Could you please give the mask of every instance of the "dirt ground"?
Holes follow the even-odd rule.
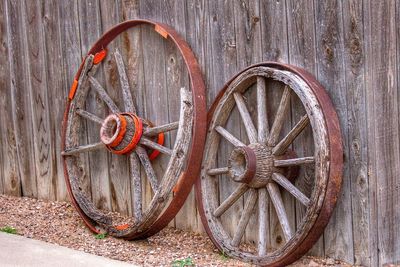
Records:
[[[66,202],[57,202],[45,201],[28,198],[20,198],[0,195],[0,228],[8,226],[16,229],[17,233],[26,237],[48,242],[93,254],[136,264],[142,266],[183,266],[183,262],[192,263],[196,266],[251,266],[251,265],[222,255],[219,251],[215,249],[208,237],[203,235],[171,228],[167,228],[154,236],[145,240],[137,241],[128,241],[107,236],[103,239],[97,239],[85,226],[71,204]],[[351,266],[335,260],[310,257],[305,257],[291,266]]]

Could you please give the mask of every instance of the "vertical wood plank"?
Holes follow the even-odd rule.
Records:
[[[32,134],[32,119],[29,105],[29,92],[25,89],[28,83],[27,79],[26,52],[24,41],[24,33],[21,18],[21,1],[6,1],[6,14],[10,70],[11,88],[11,95],[7,102],[10,109],[6,112],[11,112],[8,117],[13,123],[6,126],[8,130],[7,137],[9,147],[8,156],[9,164],[7,168],[10,173],[6,174],[4,184],[6,194],[15,195],[22,195],[33,197],[37,197],[37,192],[33,141],[31,138]],[[16,146],[14,148],[14,141]]]
[[[207,78],[211,80],[209,88],[210,93],[206,96],[212,100],[222,87],[237,71],[237,57],[234,12],[233,4],[229,1],[209,1],[208,4],[210,34],[211,50],[210,56],[213,60],[211,62],[213,73],[211,77]],[[231,237],[236,231],[243,208],[243,196],[222,215],[221,220]],[[219,201],[222,202],[235,190],[238,184],[233,182],[227,175],[220,175],[219,180]],[[233,110],[225,127],[230,133],[246,142],[244,138],[241,138],[240,126],[242,123],[240,116],[236,107]],[[218,158],[216,163],[218,167],[222,167],[227,166],[227,160],[231,151],[233,150],[233,146],[225,140],[221,139],[218,154]]]
[[[260,11],[259,2],[255,1],[242,0],[240,1],[234,1],[234,13],[235,33],[237,57],[237,72],[250,65],[262,61],[261,38]],[[245,236],[245,240],[253,244],[257,244],[258,240],[258,230],[259,226],[258,219],[258,209],[254,209],[253,215],[251,217],[247,226]],[[253,97],[256,90],[256,85],[248,90],[249,91],[245,97],[247,106],[247,108],[252,115],[253,122],[258,130],[257,120],[255,115],[256,111],[257,103],[256,97]],[[236,127],[240,128],[240,136],[246,136],[246,132],[242,124],[238,124]]]
[[[93,153],[89,153],[90,176],[92,199],[97,208],[111,210],[110,182],[108,168],[109,167],[108,162],[109,159],[107,150],[101,150]],[[83,55],[87,54],[90,48],[102,33],[102,28],[100,14],[100,9],[98,1],[94,0],[88,1],[81,1],[78,3],[80,22],[79,27],[80,31],[81,49]],[[95,90],[90,90],[86,102],[86,110],[96,115],[101,118],[105,118],[107,114],[106,108],[104,103],[94,91]],[[99,124],[86,120],[87,134],[87,140],[89,144],[99,142],[99,132],[100,128]],[[96,77],[97,80],[102,84],[104,84],[104,76],[102,71],[98,71]]]
[[[348,126],[349,142],[349,158],[350,174],[352,215],[353,223],[354,262],[356,265],[371,266],[370,258],[372,253],[371,243],[367,242],[370,234],[368,182],[368,171],[367,122],[365,83],[365,53],[364,49],[363,12],[362,1],[356,0],[352,0],[343,2],[342,10],[343,8],[344,55],[345,77],[347,92]]]
[[[5,13],[5,1],[0,1],[0,62],[8,62],[8,54],[7,37]],[[4,194],[4,170],[5,160],[3,155],[6,151],[6,133],[3,128],[5,124],[3,116],[0,116],[0,133],[0,163],[1,161],[0,168],[0,194]],[[0,67],[0,99],[5,99],[6,95],[6,88],[9,88],[9,79],[6,78],[9,77],[9,64],[2,64]],[[5,105],[4,100],[0,100],[0,109],[5,111]]]
[[[261,17],[261,25],[262,47],[263,54],[262,57],[264,61],[269,61],[288,62],[288,36],[286,10],[286,1],[260,1]],[[270,125],[272,125],[282,94],[283,88],[281,84],[274,82],[269,82],[267,85],[267,112]],[[282,246],[284,243],[284,236],[273,205],[270,205],[270,230],[271,232],[270,243],[273,249]],[[292,229],[295,229],[295,205],[294,198],[287,192],[282,189],[282,196],[284,204],[289,220],[290,225]],[[291,117],[290,112],[282,128],[279,140],[289,131],[291,124]]]
[[[64,78],[63,89],[67,95],[77,70],[82,60],[81,41],[79,31],[79,16],[78,1],[59,1],[60,27],[62,33],[63,55],[63,64]],[[83,153],[79,155],[83,172],[83,174],[80,178],[81,189],[86,193],[89,198],[91,198],[90,175],[89,162],[88,153]],[[83,144],[87,142],[86,125],[82,123],[81,128],[80,137],[79,139]],[[58,193],[62,197],[67,193],[63,190]]]
[[[316,76],[316,51],[315,36],[314,9],[313,1],[287,1],[288,36],[289,54],[289,63],[293,65],[301,67],[305,69]],[[314,146],[312,133],[310,125],[295,139],[292,147],[296,152],[298,156],[307,156],[312,155]],[[314,168],[306,165],[301,167],[299,175],[295,182],[296,186],[304,193],[308,195],[312,192],[315,179]],[[299,121],[302,116],[306,113],[302,103],[297,97],[293,97],[291,102],[292,114],[292,127]],[[309,254],[317,256],[324,256],[324,252],[323,235],[309,252]],[[296,201],[296,225],[300,224],[306,211],[306,207],[300,203]]]
[[[377,259],[371,258],[371,265],[379,266],[389,263],[395,263],[399,261],[399,223],[398,219],[399,183],[397,177],[400,172],[399,124],[398,89],[396,62],[396,37],[395,8],[395,1],[366,1],[364,5],[364,19],[369,21],[365,26],[365,35],[369,37],[366,47],[366,52],[369,56],[366,62],[366,86],[368,109],[367,115],[368,129],[368,147],[370,154],[369,162],[370,166],[370,175],[369,190],[371,207],[370,218],[371,223],[370,244],[377,244]]]
[[[249,66],[250,65],[262,61],[261,34],[260,7],[259,1],[243,0],[233,2],[234,4],[235,30],[236,39],[237,61],[237,65],[238,71]]]
[[[41,7],[39,1],[26,1],[21,3],[22,15],[22,24],[25,31],[22,36],[25,36],[27,58],[25,62],[28,68],[27,77],[28,83],[24,91],[28,91],[29,99],[29,110],[32,114],[33,136],[30,137],[34,144],[34,153],[36,172],[37,197],[41,199],[56,199],[56,177],[54,174],[55,163],[53,149],[54,144],[50,130],[50,112],[47,91],[47,83],[45,53],[42,18],[41,13]]]
[[[200,68],[202,72],[204,81],[206,85],[206,93],[208,106],[214,100],[210,95],[214,96],[216,89],[211,89],[210,82],[213,71],[211,52],[211,39],[208,15],[208,1],[204,0],[197,0],[193,1],[185,1],[186,21],[186,38],[197,58]],[[197,212],[196,220],[197,222],[197,227],[192,229],[198,232],[204,232],[199,213]]]
[[[393,201],[394,205],[393,209],[394,215],[394,223],[395,221],[394,230],[395,234],[394,238],[395,242],[394,247],[394,254],[392,262],[399,264],[400,262],[400,188],[400,183],[399,179],[392,177],[394,179],[395,186],[391,187],[396,189],[393,196]],[[396,65],[397,80],[396,82],[397,86],[393,88],[397,88],[397,103],[399,103],[400,99],[399,87],[400,83],[400,26],[399,28],[400,20],[400,1],[396,0],[395,5],[396,10],[395,17],[396,33],[395,31],[396,39],[396,48],[395,48],[397,56]],[[398,108],[398,113],[400,116],[400,108]],[[396,139],[399,140],[399,138]]]
[[[160,125],[169,122],[169,113],[166,63],[167,57],[164,42],[168,41],[157,33],[149,26],[142,27],[142,35],[144,63],[144,90],[145,117],[155,124]],[[162,6],[160,1],[153,0],[140,2],[140,17],[158,21],[162,20]],[[162,155],[152,162],[155,173],[160,180],[169,161],[168,156]],[[145,181],[143,190],[145,195],[146,206],[150,202],[153,195],[153,192],[147,178],[141,178]],[[165,145],[170,146],[168,137]],[[169,226],[174,226],[173,220]]]
[[[44,41],[45,49],[47,86],[48,102],[50,114],[50,133],[53,143],[52,148],[53,180],[56,186],[54,195],[55,194],[57,200],[67,200],[61,154],[61,122],[63,118],[63,110],[67,94],[64,83],[65,83],[62,50],[60,24],[60,16],[58,3],[53,1],[46,1],[41,3],[41,9],[43,13],[41,15],[43,22]]]
[[[11,110],[10,83],[9,47],[8,44],[6,1],[0,1],[0,61],[5,63],[0,65],[0,110],[2,110],[6,116],[0,116],[0,188],[0,194],[4,194],[4,184],[5,176],[13,173],[10,167],[14,166],[14,169],[17,170],[17,164],[14,160],[15,164],[11,165],[13,161],[9,157],[9,151],[11,152],[15,151],[15,139],[12,124],[12,120],[8,119],[12,117]],[[14,140],[13,144],[8,143],[10,140]],[[8,134],[12,135],[9,139]],[[16,171],[14,171],[15,176]]]
[[[169,40],[165,40],[164,43],[166,71],[166,85],[168,106],[169,120],[171,122],[179,120],[180,110],[180,100],[178,96],[178,93],[181,87],[190,87],[189,79],[187,69],[182,57],[175,45]],[[185,39],[186,39],[185,7],[184,9],[186,1],[180,0],[174,1],[163,1],[161,5],[161,14],[159,15],[163,22],[172,27]],[[189,230],[197,228],[197,223],[195,201],[195,196],[193,191],[188,196],[183,206],[179,212],[175,217],[175,226],[176,228]],[[169,136],[171,147],[176,142],[176,132],[171,132],[167,134]]]
[[[132,204],[131,185],[129,173],[129,166],[127,157],[123,157],[116,155],[110,155],[109,160],[110,186],[112,205],[112,209],[120,212],[124,214],[132,214]],[[123,106],[122,91],[119,82],[119,78],[117,68],[113,54],[116,48],[120,48],[121,44],[121,40],[118,36],[113,42],[108,45],[108,55],[103,63],[105,80],[105,88],[110,96],[121,110],[123,110]],[[103,33],[121,21],[121,7],[119,1],[100,1],[100,7],[101,21]]]
[[[335,210],[325,231],[325,255],[331,257],[340,259],[350,263],[354,261],[353,253],[351,205],[351,190],[349,176],[348,153],[347,103],[343,60],[344,62],[343,43],[343,22],[341,1],[313,1],[315,6],[317,53],[318,79],[329,93],[337,111],[342,132],[344,151],[344,170],[342,188]]]
[[[120,50],[124,60],[129,83],[134,103],[137,111],[140,116],[143,116],[144,112],[144,83],[143,50],[141,34],[142,30],[141,27],[136,27],[122,33],[122,39],[121,37],[122,46]],[[124,21],[130,19],[134,19],[139,18],[139,11],[140,1],[138,0],[133,1],[123,1],[121,10],[120,11],[120,15]],[[131,190],[132,204],[135,192],[134,187],[135,185],[133,180],[131,180]],[[142,177],[142,188],[146,186],[146,181],[144,175],[145,175],[143,169],[141,173]]]

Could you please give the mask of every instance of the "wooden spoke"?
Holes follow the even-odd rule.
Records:
[[[211,176],[215,176],[217,175],[224,174],[228,173],[229,170],[228,167],[221,167],[223,168],[219,168],[209,169],[207,172],[207,174]]]
[[[140,144],[154,149],[160,151],[160,152],[165,154],[170,155],[172,154],[172,150],[157,143],[150,140],[146,138],[142,137],[140,141]]]
[[[129,156],[130,173],[133,186],[133,205],[134,213],[133,211],[134,218],[136,222],[140,221],[142,217],[142,184],[140,172],[140,164],[136,154],[132,152]]]
[[[253,123],[249,112],[247,108],[244,100],[242,95],[241,94],[237,92],[233,94],[235,101],[244,124],[247,135],[249,139],[250,143],[256,143],[257,141],[257,132],[255,127]]]
[[[295,139],[303,130],[309,123],[309,119],[307,115],[304,115],[300,120],[288,134],[273,148],[272,153],[274,155],[280,155],[284,154],[286,150],[289,146]]]
[[[78,108],[77,110],[76,108],[76,113],[81,116],[96,123],[101,124],[103,123],[103,119],[102,119],[95,115],[87,111]]]
[[[225,129],[223,127],[219,126],[217,126],[216,128],[215,126],[215,130],[224,137],[224,138],[235,146],[237,147],[240,146],[245,146],[245,144],[243,143],[235,137]]]
[[[267,187],[270,197],[275,208],[276,213],[285,237],[285,240],[288,241],[292,237],[293,233],[291,229],[285,209],[283,203],[282,197],[278,187],[275,183],[271,182],[267,184]]]
[[[255,207],[255,204],[257,200],[257,192],[254,188],[249,191],[249,195],[242,213],[238,226],[231,242],[232,246],[236,247],[239,245],[245,231],[247,225]]]
[[[93,77],[89,77],[89,80],[91,84],[99,95],[102,100],[103,100],[113,113],[118,113],[120,112],[119,109],[110,97],[105,90],[97,80]]]
[[[64,156],[71,155],[72,155],[85,152],[96,150],[100,149],[105,147],[104,143],[100,142],[98,142],[98,143],[86,145],[84,145],[68,149],[60,153]]]
[[[130,89],[128,80],[123,60],[121,55],[118,49],[117,48],[114,54],[114,55],[116,62],[120,80],[121,88],[122,88],[123,98],[125,109],[127,112],[131,112],[136,114],[136,110],[133,101],[132,95]]]
[[[285,86],[285,88],[274,120],[267,143],[271,146],[275,145],[279,136],[279,134],[283,125],[285,117],[289,110],[290,100],[290,92],[291,90],[289,86]]]
[[[274,160],[274,166],[277,167],[282,167],[289,166],[306,164],[310,164],[314,163],[314,157],[300,157],[302,158],[297,158],[282,160]]]
[[[303,205],[308,206],[310,202],[309,198],[307,197],[297,188],[284,176],[281,174],[277,173],[273,173],[272,177],[274,181],[275,181],[284,188],[297,199],[303,204]]]
[[[224,200],[218,208],[216,208],[213,214],[215,217],[219,217],[229,208],[248,190],[248,186],[245,184],[240,184],[230,196]]]
[[[268,228],[268,209],[267,190],[264,188],[260,188],[258,191],[258,200],[259,218],[258,247],[258,255],[261,256],[265,256],[267,251],[267,241],[269,237]]]
[[[166,132],[178,129],[179,125],[179,124],[178,120],[177,122],[174,122],[159,126],[153,127],[149,127],[145,129],[143,134],[147,136],[154,136],[160,134],[158,133]]]
[[[257,109],[258,131],[258,142],[265,144],[266,142],[269,130],[268,117],[267,119],[266,97],[266,82],[264,77],[258,76],[257,79]]]
[[[157,192],[159,186],[158,185],[158,180],[155,173],[147,154],[147,153],[142,147],[138,146],[136,149],[136,152],[144,168],[146,175],[150,182],[153,192]]]

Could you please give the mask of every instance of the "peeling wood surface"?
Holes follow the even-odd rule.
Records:
[[[60,151],[60,128],[64,104],[76,70],[91,44],[112,25],[129,18],[149,18],[172,25],[188,42],[198,58],[207,87],[208,104],[213,100],[221,86],[234,74],[250,64],[264,60],[276,60],[303,67],[316,76],[329,93],[339,114],[345,147],[345,170],[343,188],[335,214],[321,239],[309,254],[334,257],[352,263],[369,266],[400,262],[400,161],[399,134],[400,27],[400,2],[395,0],[382,1],[362,0],[295,1],[291,0],[271,1],[246,0],[230,1],[197,0],[193,1],[58,1],[24,1],[0,0],[0,61],[7,63],[0,66],[0,193],[64,200],[66,196]],[[160,35],[150,36],[148,30],[139,28],[124,34],[109,47],[111,53],[116,46],[121,51],[135,104],[139,112],[152,112],[154,122],[165,124],[176,121],[173,99],[169,87],[187,83],[187,76],[176,53]],[[133,185],[129,179],[128,162],[120,162],[113,166],[110,175],[103,167],[111,163],[111,156],[105,153],[98,156],[86,156],[86,174],[90,176],[90,196],[98,207],[132,213]],[[115,61],[110,54],[97,76],[119,107],[123,107]],[[201,232],[202,226],[196,214],[194,197],[192,194],[172,225]],[[296,151],[303,151],[297,157],[306,157],[312,149],[309,125],[296,139]],[[87,110],[103,119],[108,111],[106,106],[96,109],[103,101],[90,91]],[[283,195],[285,208],[292,211],[293,225],[304,210],[303,205],[296,203],[291,196]],[[246,131],[240,121],[240,113],[236,110],[233,115],[233,123],[226,128],[240,138],[246,138]],[[291,123],[283,127],[294,126],[305,113],[297,103],[291,100],[290,107]],[[87,144],[98,142],[98,124],[87,121]],[[230,212],[231,225],[237,225],[247,197],[246,193],[242,201]],[[227,188],[219,188],[222,200],[235,189],[226,182]],[[306,178],[302,184],[295,184],[307,195],[311,187]],[[250,241],[259,234],[246,231],[243,237]],[[277,105],[272,99],[267,102],[267,118],[273,118],[268,105]],[[258,208],[249,220],[249,224],[257,224]],[[151,185],[146,183],[142,188],[151,199]],[[299,174],[307,178],[314,175],[306,168]],[[274,240],[283,234],[277,231],[272,234]],[[225,166],[226,159],[221,158],[218,166]],[[244,101],[248,102],[256,96],[245,96]],[[226,152],[231,150],[232,144],[226,144]],[[268,218],[274,225],[278,218]],[[252,117],[253,122],[257,128],[257,117]]]

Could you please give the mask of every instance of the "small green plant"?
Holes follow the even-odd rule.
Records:
[[[188,257],[188,258],[178,260],[174,260],[172,263],[172,267],[180,267],[191,266],[195,266],[194,262],[193,262],[192,258]]]
[[[226,261],[230,258],[229,257],[223,250],[220,254],[220,256],[223,261]]]
[[[15,228],[8,226],[6,226],[1,228],[0,227],[0,231],[3,232],[11,234],[17,234],[17,230]]]
[[[96,234],[95,237],[97,239],[103,239],[107,237],[107,233],[99,233],[101,234]]]

